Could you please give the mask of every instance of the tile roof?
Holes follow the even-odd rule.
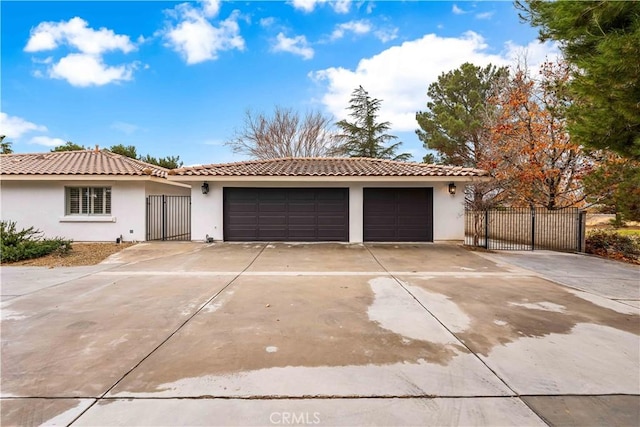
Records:
[[[411,177],[473,177],[488,176],[488,172],[478,169],[418,163],[412,163],[370,158],[280,158],[276,159],[185,167],[171,170],[168,175],[187,176],[292,176],[344,177],[363,176],[394,177],[406,176]]]
[[[29,154],[0,154],[0,175],[100,175],[151,176],[165,178],[170,170],[104,150],[83,150],[79,151],[52,152]]]

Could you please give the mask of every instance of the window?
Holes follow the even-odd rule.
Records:
[[[65,202],[66,202],[65,215],[111,215],[111,187],[66,187]]]

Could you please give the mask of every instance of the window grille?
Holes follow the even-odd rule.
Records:
[[[65,215],[111,215],[111,187],[66,187],[65,197],[66,201],[65,206]]]

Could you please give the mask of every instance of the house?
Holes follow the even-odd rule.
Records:
[[[96,148],[92,150],[31,154],[0,155],[0,218],[15,221],[19,227],[35,227],[51,237],[58,236],[79,241],[138,241],[151,240],[282,241],[329,241],[352,242],[374,241],[423,242],[464,239],[464,187],[469,183],[488,179],[485,170],[364,158],[289,158],[187,167],[170,170]]]
[[[0,219],[16,221],[19,228],[34,227],[44,232],[47,237],[59,236],[77,241],[114,241],[121,237],[125,241],[146,241],[147,209],[148,196],[167,195],[188,196],[191,190],[187,185],[167,180],[169,170],[160,167],[96,148],[91,150],[29,154],[0,154]]]
[[[219,241],[339,241],[346,242],[381,241],[439,241],[464,239],[464,187],[471,182],[488,180],[488,172],[476,169],[365,158],[282,158],[278,159],[179,168],[169,172],[169,181],[191,185],[192,216],[191,221],[191,235],[194,240],[201,240],[208,236]]]

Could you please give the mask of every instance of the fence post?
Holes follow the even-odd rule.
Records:
[[[534,251],[535,249],[535,222],[536,217],[535,212],[535,207],[531,207],[531,250]]]
[[[489,209],[485,209],[485,249],[489,250]]]
[[[150,214],[151,211],[150,206],[150,198],[148,195],[146,198],[146,241],[150,241],[150,228],[151,230],[150,221],[151,223]]]
[[[583,210],[578,212],[578,231],[577,236],[578,234],[578,252],[586,252],[586,216],[587,212]]]
[[[162,241],[166,240],[166,213],[167,209],[166,202],[166,195],[162,195],[162,210],[161,214],[162,228]]]

